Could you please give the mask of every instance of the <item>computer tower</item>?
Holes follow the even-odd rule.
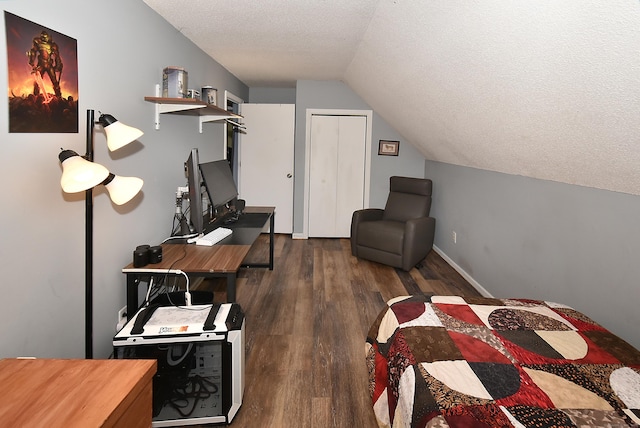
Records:
[[[115,359],[157,359],[157,372],[153,380],[153,427],[181,426],[203,424],[230,424],[241,406],[244,390],[245,328],[244,315],[239,305],[234,303],[217,305],[167,306],[153,305],[140,310],[113,338],[114,354]]]

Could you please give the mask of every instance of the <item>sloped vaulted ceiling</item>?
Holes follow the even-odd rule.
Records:
[[[144,0],[151,7],[208,54],[249,86],[293,87],[298,79],[344,81],[430,160],[640,195],[640,0],[341,0],[278,0],[270,1],[252,0],[228,2],[205,0]]]

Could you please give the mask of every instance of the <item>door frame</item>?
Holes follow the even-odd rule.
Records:
[[[237,113],[240,108],[240,105],[244,103],[244,100],[225,89],[224,94],[223,105],[225,110]],[[237,131],[233,135],[234,152],[233,167],[233,176],[238,188],[240,183],[238,182],[240,176],[238,171],[240,167],[239,162],[239,148]],[[224,143],[222,148],[223,152],[223,156],[222,159],[227,159],[228,143],[228,127],[234,125],[230,125],[227,120],[224,120],[223,139]],[[228,105],[230,101],[232,105],[230,109]]]
[[[372,126],[373,110],[331,109],[306,109],[305,151],[304,198],[304,215],[302,239],[308,239],[309,235],[309,208],[310,186],[310,165],[311,123],[314,115],[327,116],[362,116],[366,118],[365,153],[364,201],[364,208],[369,207],[370,193],[371,146],[372,136]]]

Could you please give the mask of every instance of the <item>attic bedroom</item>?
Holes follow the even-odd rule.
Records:
[[[176,207],[176,189],[186,185],[184,162],[196,146],[202,163],[228,158],[233,129],[241,143],[252,134],[248,113],[246,130],[224,120],[199,122],[196,116],[161,113],[158,125],[155,104],[144,99],[157,96],[164,68],[171,66],[188,70],[189,89],[210,85],[217,89],[217,108],[292,105],[290,164],[290,216],[285,233],[277,230],[274,270],[241,269],[236,282],[238,302],[245,300],[247,321],[271,322],[276,342],[285,324],[281,307],[264,319],[249,310],[286,268],[299,274],[299,286],[287,289],[303,300],[313,298],[305,280],[325,251],[342,251],[341,256],[322,266],[325,277],[340,281],[340,270],[353,269],[352,285],[366,278],[377,296],[341,302],[340,288],[330,288],[314,306],[337,318],[340,307],[355,310],[364,321],[357,326],[356,360],[365,364],[363,350],[366,334],[394,290],[421,276],[419,266],[408,272],[356,258],[349,250],[349,235],[321,237],[310,235],[308,141],[311,114],[357,114],[366,118],[366,177],[362,208],[385,208],[392,175],[426,179],[433,183],[429,216],[435,219],[433,247],[421,266],[443,267],[481,297],[559,302],[581,312],[634,347],[640,348],[638,325],[640,230],[635,224],[640,216],[640,128],[634,124],[640,116],[640,5],[636,0],[592,1],[439,1],[369,0],[310,2],[115,0],[104,6],[80,0],[61,0],[54,6],[41,0],[0,1],[3,12],[0,81],[7,83],[7,99],[33,87],[28,51],[36,34],[15,34],[7,25],[7,13],[46,28],[77,43],[77,58],[66,59],[61,76],[62,94],[76,64],[77,129],[65,132],[28,132],[11,130],[9,102],[0,103],[0,170],[5,181],[0,262],[4,272],[0,358],[79,359],[85,358],[85,195],[65,193],[61,187],[60,148],[85,153],[86,110],[110,114],[145,133],[122,151],[108,151],[102,125],[95,126],[95,160],[114,173],[143,178],[145,186],[128,204],[116,205],[104,189],[93,191],[93,358],[106,360],[112,355],[114,334],[127,301],[125,268],[140,244],[158,245],[170,235]],[[30,78],[16,85],[9,60],[19,39],[27,45],[20,71]],[[285,154],[267,148],[257,161],[267,169]],[[357,397],[353,406],[364,406],[365,423],[373,423],[370,397]],[[236,181],[249,145],[234,148]],[[397,155],[379,154],[380,141],[399,142]],[[288,248],[300,249],[290,260],[306,260],[296,267],[280,256]],[[249,194],[255,182],[238,182],[239,197]],[[289,395],[305,382],[287,378],[296,384],[277,387]],[[271,421],[288,419],[275,402]],[[322,416],[330,419],[332,406],[319,399]],[[302,352],[314,344],[307,337],[296,344]],[[258,367],[286,371],[286,366],[264,363]],[[290,296],[268,301],[293,304]],[[278,351],[274,345],[262,348],[261,354]],[[361,265],[373,269],[359,276]],[[306,363],[299,361],[293,365],[302,371]],[[347,160],[340,172],[354,167]]]

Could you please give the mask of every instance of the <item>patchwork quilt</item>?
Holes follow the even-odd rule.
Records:
[[[454,296],[404,296],[389,301],[370,329],[366,344],[366,357],[373,408],[380,427],[617,427],[640,426],[640,352],[581,313],[565,305],[544,301],[516,299],[473,298]]]

